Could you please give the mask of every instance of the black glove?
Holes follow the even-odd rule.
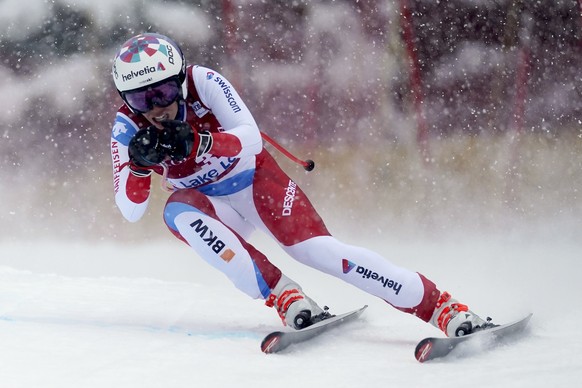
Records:
[[[207,132],[197,133],[188,123],[178,120],[165,120],[161,122],[165,129],[160,130],[153,125],[138,131],[131,140],[129,144],[129,152],[130,162],[139,169],[143,167],[149,167],[160,164],[168,157],[175,162],[179,162],[190,156],[193,150],[196,150],[196,157],[198,158],[210,150],[212,143],[212,136]]]
[[[164,126],[161,137],[162,147],[167,147],[168,151],[168,155],[173,161],[178,162],[190,156],[194,149],[196,158],[200,158],[204,154],[208,152],[212,147],[213,139],[210,133],[205,131],[201,132],[194,131],[188,123],[177,120],[165,120],[160,123]]]
[[[160,123],[165,127],[161,132],[160,139],[161,147],[167,150],[167,154],[173,161],[178,162],[190,156],[194,144],[198,139],[198,135],[187,122],[176,120],[165,120]]]
[[[137,132],[130,141],[128,151],[131,164],[132,164],[138,168],[155,166],[163,161],[167,155],[167,149],[160,146],[160,131],[154,126],[150,126]]]

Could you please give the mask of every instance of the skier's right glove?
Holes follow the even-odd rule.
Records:
[[[159,132],[157,128],[153,126],[150,126],[137,132],[130,141],[128,150],[130,161],[129,167],[132,174],[141,177],[149,176],[152,171],[150,167],[157,165],[163,161],[167,155],[167,151],[159,145]]]

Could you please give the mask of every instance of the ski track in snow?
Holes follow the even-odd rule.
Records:
[[[447,387],[460,384],[475,387],[521,387],[570,386],[582,378],[582,337],[578,328],[581,316],[577,301],[582,289],[579,280],[581,243],[492,241],[483,238],[446,243],[380,243],[367,244],[402,265],[420,271],[482,315],[492,315],[496,322],[513,321],[530,311],[535,312],[528,335],[509,346],[502,346],[488,353],[424,364],[417,363],[412,353],[417,342],[426,336],[441,335],[436,329],[342,282],[291,261],[266,241],[263,250],[278,258],[277,264],[290,276],[298,280],[312,297],[339,313],[367,304],[371,305],[360,320],[285,353],[265,356],[258,346],[264,334],[282,327],[276,313],[234,289],[222,275],[205,264],[190,250],[172,240],[129,247],[112,244],[72,244],[52,242],[33,244],[4,243],[0,245],[0,387],[7,387],[295,387],[304,385],[327,387],[405,386],[410,387]]]

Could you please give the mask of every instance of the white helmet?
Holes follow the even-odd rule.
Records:
[[[186,72],[186,63],[182,51],[174,41],[164,35],[153,33],[145,33],[133,37],[125,42],[115,56],[112,70],[114,82],[118,91],[123,97],[123,93],[153,85],[170,78],[175,77],[181,86],[182,99],[187,96]]]

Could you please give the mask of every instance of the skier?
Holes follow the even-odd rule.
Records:
[[[115,85],[124,103],[118,110],[112,130],[111,147],[115,201],[124,217],[131,222],[139,221],[146,210],[150,196],[152,172],[162,175],[162,182],[173,191],[166,203],[163,215],[166,225],[175,236],[189,245],[201,258],[226,275],[235,286],[252,298],[265,300],[267,306],[275,308],[284,324],[298,330],[306,327],[330,314],[307,296],[298,283],[284,275],[266,256],[246,241],[255,228],[265,232],[277,241],[288,255],[304,264],[341,279],[384,300],[399,310],[410,313],[442,330],[448,336],[463,335],[490,325],[446,292],[439,291],[433,283],[421,274],[396,266],[378,254],[364,248],[345,244],[334,238],[302,190],[279,166],[263,146],[260,131],[251,113],[235,89],[224,76],[214,70],[196,65],[187,66],[182,51],[173,40],[161,34],[145,33],[128,39],[115,55],[112,72]]]

